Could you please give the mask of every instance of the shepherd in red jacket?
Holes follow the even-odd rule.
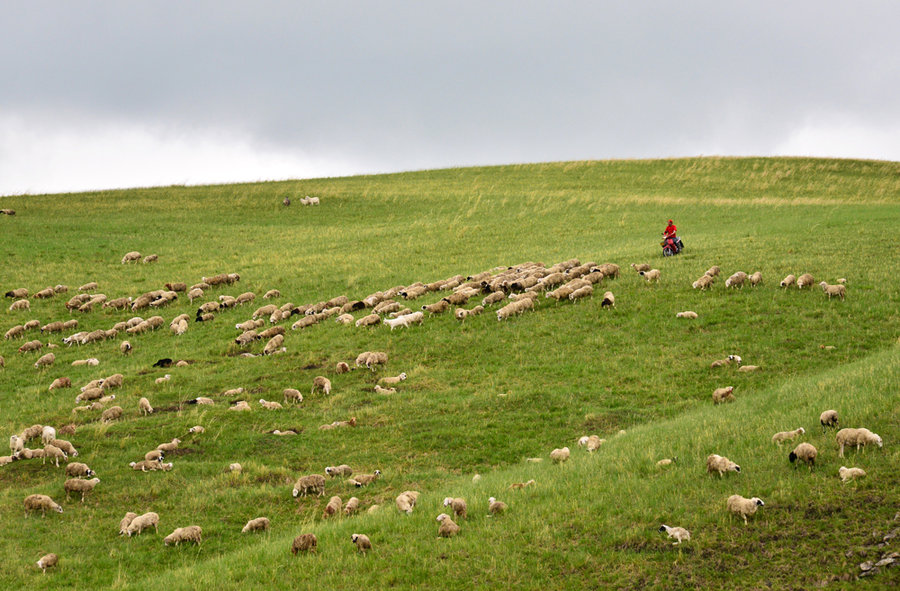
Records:
[[[665,237],[669,238],[670,237],[674,238],[676,235],[676,231],[677,229],[672,220],[668,220],[668,225],[665,229],[664,233]]]

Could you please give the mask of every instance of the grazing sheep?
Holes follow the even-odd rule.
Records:
[[[161,450],[152,450],[144,454],[144,460],[148,462],[161,462],[165,456],[165,452]]]
[[[9,311],[15,311],[30,310],[30,302],[27,300],[21,299],[23,300],[17,300],[12,303],[9,308]]]
[[[713,392],[712,397],[714,405],[736,400],[733,394],[734,386],[728,386],[730,387],[718,388]]]
[[[633,263],[630,266],[637,272],[639,273],[651,270],[651,265],[646,263],[637,264]]]
[[[319,390],[323,391],[326,395],[330,395],[331,390],[332,386],[330,380],[323,376],[316,376],[313,381],[311,393],[313,393]]]
[[[54,465],[58,468],[60,459],[65,461],[68,459],[68,455],[64,451],[57,447],[49,444],[45,444],[43,449],[42,464],[45,463],[48,458],[56,464]]]
[[[78,452],[71,442],[64,440],[53,438],[46,443],[62,450],[67,456],[72,457],[76,457],[79,455]]]
[[[108,409],[104,410],[101,416],[101,421],[105,423],[117,420],[123,415],[124,411],[120,406],[113,406]]]
[[[51,384],[48,389],[50,391],[57,389],[63,388],[67,388],[71,387],[71,382],[70,378],[66,377],[61,377],[54,380]]]
[[[68,463],[65,469],[65,475],[72,477],[87,477],[89,478],[95,475],[95,472],[89,468],[86,464],[77,462]]]
[[[364,366],[375,372],[375,365],[382,365],[388,362],[388,355],[384,352],[372,352],[366,351],[357,356],[356,361],[356,366]]]
[[[281,293],[279,290],[275,289],[270,289],[272,290],[268,290],[263,296],[263,299],[281,298]]]
[[[291,553],[295,555],[301,552],[315,552],[317,548],[317,539],[315,535],[310,533],[302,534],[298,536],[293,540],[291,548]]]
[[[880,449],[883,445],[882,438],[878,435],[865,428],[846,428],[839,430],[836,436],[836,440],[840,447],[839,457],[844,457],[844,446],[856,446],[857,451],[862,447],[871,444],[876,444]]]
[[[356,497],[351,497],[344,506],[343,511],[344,516],[350,516],[358,511],[359,507],[360,500]]]
[[[84,292],[97,290],[99,286],[97,282],[89,282],[77,288],[79,292]]]
[[[137,514],[133,512],[127,512],[123,518],[120,522],[119,535],[127,535],[128,527],[137,516]]]
[[[26,441],[42,436],[44,425],[35,424],[25,429],[20,436],[24,441]]]
[[[56,503],[48,496],[40,494],[34,494],[27,496],[24,500],[25,516],[28,517],[31,511],[40,510],[43,518],[48,510],[62,513],[63,511],[62,507]]]
[[[292,497],[305,496],[314,492],[318,496],[324,496],[325,486],[325,477],[319,474],[312,474],[299,478],[295,484],[292,493]]]
[[[343,504],[341,498],[338,496],[332,496],[329,500],[324,509],[322,517],[325,518],[336,515],[340,512]]]
[[[177,438],[173,438],[170,442],[159,444],[156,449],[165,452],[172,452],[178,449],[178,447],[181,442],[181,440]]]
[[[141,253],[137,251],[132,251],[125,254],[120,262],[123,264],[132,262],[136,262],[141,259]]]
[[[407,373],[403,372],[396,376],[386,376],[379,379],[377,383],[390,385],[393,384],[397,384],[407,379]]]
[[[100,386],[102,389],[107,390],[111,388],[117,388],[122,386],[124,382],[124,378],[123,374],[119,374],[117,373],[105,378]]]
[[[187,542],[191,541],[199,545],[202,541],[202,529],[200,526],[193,525],[183,528],[177,528],[170,534],[164,538],[164,545],[174,544],[176,546],[182,542]]]
[[[601,303],[601,308],[610,308],[615,307],[615,297],[611,291],[606,291],[603,296],[603,299]]]
[[[351,540],[356,546],[358,552],[365,553],[373,548],[367,535],[355,533],[351,535]]]
[[[200,434],[205,432],[205,428],[199,425],[195,426],[194,426],[189,429],[189,433],[196,434]]]
[[[830,300],[834,296],[839,296],[843,302],[845,298],[846,289],[845,285],[840,284],[834,285],[830,285],[823,281],[819,285],[821,286],[824,292]]]
[[[27,353],[39,350],[43,348],[43,343],[38,340],[34,340],[25,343],[17,349],[19,353]]]
[[[450,309],[451,305],[446,299],[443,299],[429,305],[423,305],[422,310],[426,311],[433,315],[444,313]]]
[[[709,275],[704,275],[692,283],[692,289],[698,289],[698,288],[702,291],[704,291],[714,283],[716,277]]]
[[[568,460],[570,456],[570,451],[568,447],[558,448],[551,451],[550,456],[551,460],[555,463],[560,463],[564,462]]]
[[[812,445],[802,441],[789,455],[789,462],[794,463],[798,458],[802,461],[807,464],[810,470],[815,463],[815,460],[817,456],[817,449]]]
[[[47,444],[56,438],[56,430],[51,426],[44,426],[41,431],[41,439],[42,443]]]
[[[449,515],[442,513],[436,519],[442,524],[439,526],[438,535],[441,537],[451,537],[459,533],[461,528],[451,519]]]
[[[837,428],[839,423],[839,419],[837,411],[833,410],[826,410],[821,413],[820,418],[820,423],[823,428],[823,434],[825,433],[827,428]]]
[[[845,483],[851,480],[865,477],[867,473],[863,470],[855,467],[849,468],[842,466],[839,469],[839,475],[843,483]]]
[[[786,288],[796,283],[796,276],[792,274],[788,274],[780,283],[781,288]]]
[[[764,502],[760,499],[756,497],[748,499],[736,494],[727,498],[726,505],[727,509],[734,514],[742,516],[745,524],[748,524],[747,517],[755,514],[759,506],[764,506]]]
[[[593,295],[593,285],[587,285],[577,289],[568,295],[570,301],[575,301],[576,299],[580,299],[594,296]]]
[[[750,275],[749,279],[751,287],[755,287],[763,282],[762,274],[759,270]]]
[[[467,518],[467,504],[463,498],[458,498],[446,497],[443,502],[444,507],[450,506],[454,512],[454,516],[463,518],[463,519]]]
[[[260,517],[253,519],[249,520],[243,528],[242,527],[241,533],[245,533],[257,531],[268,531],[270,527],[270,522],[268,518],[264,517]]]
[[[58,558],[57,554],[53,553],[48,553],[39,559],[36,564],[42,571],[45,575],[47,569],[57,565],[58,563]]]
[[[710,454],[707,459],[707,472],[710,473],[717,472],[721,479],[725,472],[741,472],[740,466],[725,457],[714,454]]]
[[[147,264],[152,263],[158,261],[158,255],[156,254],[152,254],[145,256],[142,260],[142,264]]]
[[[805,429],[801,427],[791,431],[779,432],[772,436],[772,442],[780,445],[783,441],[790,441],[794,439],[798,436],[805,433]]]
[[[750,278],[745,272],[740,271],[735,273],[731,276],[725,281],[725,287],[730,288],[737,287],[741,289],[746,281]]]
[[[17,338],[24,335],[26,331],[24,325],[16,325],[8,330],[5,334],[4,338],[7,340]]]
[[[381,474],[381,470],[375,470],[373,474],[362,474],[348,480],[347,482],[357,487],[361,487],[370,484],[376,480]]]
[[[345,325],[349,325],[353,323],[354,319],[353,315],[349,313],[338,315],[334,322]]]
[[[84,365],[91,366],[95,366],[99,365],[99,360],[96,358],[87,358],[89,359],[77,360],[73,361],[71,365],[74,366],[80,366]]]
[[[669,538],[672,538],[676,540],[672,545],[679,545],[684,541],[690,541],[691,537],[689,531],[680,527],[671,527],[664,524],[657,530],[660,532],[666,532]]]
[[[420,495],[419,491],[405,491],[396,497],[395,503],[398,510],[407,514],[412,514],[414,508]]]
[[[262,407],[268,410],[276,410],[283,409],[283,406],[277,402],[267,401],[264,399],[260,399],[260,403]]]
[[[416,311],[401,315],[394,318],[385,318],[381,321],[391,327],[392,332],[394,328],[401,327],[409,328],[413,324],[422,324],[425,315],[420,311]]]
[[[26,288],[16,288],[5,293],[5,297],[15,299],[20,299],[27,298],[29,294],[29,290]]]
[[[154,410],[149,401],[146,397],[141,397],[139,401],[139,409],[142,415],[153,414]]]
[[[654,281],[658,283],[660,278],[661,272],[657,269],[653,269],[646,271],[641,271],[640,275],[644,277],[649,283]]]
[[[592,435],[587,438],[585,442],[586,450],[591,453],[599,449],[599,448],[606,440],[601,438],[596,435]]]
[[[283,390],[283,396],[286,401],[297,402],[299,403],[303,401],[303,397],[301,393],[297,390],[292,388],[288,388]]]
[[[38,369],[44,367],[52,365],[55,361],[55,355],[52,353],[47,353],[41,357],[34,363],[34,367]]]
[[[797,278],[797,285],[798,289],[802,289],[804,287],[808,287],[815,283],[814,276],[808,273],[806,273]]]
[[[83,504],[85,495],[89,492],[93,490],[96,485],[100,482],[100,479],[96,477],[90,480],[87,480],[76,478],[66,480],[64,484],[64,489],[66,493],[66,499],[69,500],[69,496],[71,492],[81,492],[81,501]]]
[[[337,466],[330,466],[325,468],[325,472],[329,477],[333,478],[340,475],[341,476],[347,477],[351,476],[353,472],[350,466],[345,464]]]
[[[676,314],[676,317],[679,318],[698,319],[698,315],[696,312],[692,311],[684,311]]]
[[[126,532],[129,537],[136,534],[138,535],[142,533],[144,529],[147,529],[152,526],[158,534],[159,515],[154,512],[148,512],[132,519],[126,528]]]
[[[284,341],[284,335],[278,334],[271,338],[265,346],[263,352],[264,355],[269,355],[274,353],[279,350],[282,346]]]
[[[482,306],[488,306],[497,303],[506,299],[506,294],[502,291],[494,291],[486,296],[482,301]]]
[[[507,504],[501,501],[497,501],[495,497],[489,497],[489,515],[497,515],[502,514],[506,512],[508,508]]]

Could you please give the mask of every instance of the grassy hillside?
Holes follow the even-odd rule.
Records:
[[[448,170],[352,178],[212,187],[175,187],[72,195],[2,198],[18,215],[0,218],[3,290],[26,286],[32,293],[47,286],[95,281],[110,298],[142,293],[173,280],[191,284],[219,272],[240,272],[240,283],[213,290],[192,306],[184,296],[160,312],[167,324],[157,332],[128,337],[135,349],[127,358],[118,353],[120,339],[54,351],[58,362],[42,372],[31,367],[38,355],[16,353],[23,341],[0,341],[0,425],[11,435],[32,424],[79,424],[72,441],[102,481],[84,503],[64,501],[62,470],[29,459],[0,467],[1,585],[42,581],[45,585],[146,588],[181,586],[322,582],[333,588],[368,586],[576,588],[599,584],[620,587],[687,587],[808,587],[857,572],[876,531],[890,532],[897,511],[899,294],[895,231],[900,218],[900,164],[797,159],[695,159],[663,161],[591,162]],[[536,310],[500,323],[492,309],[461,324],[446,313],[410,329],[343,327],[330,320],[286,335],[287,354],[244,359],[231,341],[269,288],[283,292],[277,303],[308,304],[344,294],[355,300],[378,290],[535,260],[551,264],[571,258],[620,264],[623,275],[595,287],[616,293],[616,309],[600,310],[600,299],[558,303],[542,298]],[[885,445],[845,459],[870,475],[858,484],[841,485],[833,433],[823,435],[816,421],[826,407],[840,410],[844,426],[865,426],[882,435]],[[67,375],[75,386],[118,372],[126,376],[117,398],[127,417],[101,425],[98,411],[71,415],[77,388],[46,392],[52,379]],[[34,318],[44,323],[76,317],[80,330],[107,329],[133,312],[68,313],[60,297],[31,301],[31,312],[2,312],[4,330]],[[364,490],[329,480],[324,498],[291,498],[295,478],[341,463],[384,477]],[[254,291],[258,300],[172,336],[167,321],[207,300]],[[793,469],[770,435],[802,425],[820,454],[818,467]],[[460,538],[436,539],[440,500],[449,495],[465,496],[471,509]],[[183,440],[172,472],[142,474],[126,465],[176,435]],[[820,290],[779,289],[782,276],[806,272],[830,283],[847,277],[848,300],[828,300]],[[384,506],[377,514],[323,522],[321,511],[331,494]],[[126,540],[115,535],[122,514],[152,510],[161,515],[160,532]],[[389,352],[385,369],[334,375],[334,364],[369,349]],[[764,498],[766,504],[746,527],[726,513],[723,500],[733,493]],[[48,494],[65,506],[63,515],[24,519],[21,499],[32,493]],[[203,548],[162,546],[162,536],[194,522],[204,529]],[[675,219],[688,250],[663,260],[657,239],[668,218]],[[744,469],[723,479],[704,474],[708,453],[727,455]],[[695,539],[680,552],[655,531],[660,522],[688,527]],[[297,407],[265,412],[257,400],[279,400],[284,387],[299,388],[307,399]],[[763,272],[763,286],[725,291],[723,278],[738,270]],[[290,557],[290,541],[301,532],[317,533],[318,556]],[[424,493],[413,516],[398,515],[392,499],[409,488]],[[761,371],[710,370],[709,362],[734,352]],[[372,392],[376,379],[405,371],[409,377],[392,397]],[[219,393],[241,386],[254,411],[234,414]],[[691,282],[716,263],[724,274],[710,292],[691,290]],[[270,534],[240,535],[244,522],[261,514],[273,520]],[[51,550],[61,556],[60,568],[42,579],[32,563]],[[661,282],[650,285],[626,266],[648,261],[663,272]],[[609,441],[591,457],[574,444],[579,436],[596,433]],[[129,250],[160,255],[156,265],[122,265],[119,260]],[[711,391],[734,385],[737,403],[712,408]],[[491,494],[511,504],[503,519],[484,517]],[[357,557],[348,537],[367,532],[376,550]],[[331,396],[309,393],[314,375],[327,375],[335,386]],[[562,466],[549,465],[548,452],[567,444],[574,458]],[[320,432],[317,426],[353,416],[358,427]],[[150,367],[161,357],[191,360],[189,368]],[[866,579],[874,585],[897,584],[897,568]],[[161,411],[140,419],[136,401],[144,395]],[[216,398],[212,408],[181,405],[197,395]],[[535,478],[536,487],[507,492],[508,484]],[[307,194],[321,197],[319,208],[296,205]],[[71,367],[72,360],[100,358],[99,367]],[[672,470],[657,470],[655,460],[675,455]],[[435,292],[409,303],[414,308],[445,296]],[[62,337],[30,333],[25,338],[60,343]],[[699,320],[675,319],[676,311],[696,310]],[[196,423],[208,429],[201,437],[183,436]],[[223,472],[231,461],[244,465],[240,476]],[[276,437],[268,430],[299,429],[295,437]],[[164,386],[154,381],[167,372],[174,377]]]

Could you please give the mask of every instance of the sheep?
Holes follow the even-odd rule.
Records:
[[[20,436],[24,441],[27,441],[38,437],[42,435],[43,431],[43,425],[35,424],[25,429]]]
[[[242,529],[240,533],[245,533],[259,531],[268,531],[270,527],[270,520],[265,517],[258,517],[248,521]]]
[[[789,455],[789,462],[794,463],[798,458],[808,465],[810,471],[813,466],[818,453],[816,448],[810,444],[805,442],[798,444],[795,448]]]
[[[144,461],[151,462],[161,462],[165,456],[165,452],[161,450],[152,450],[144,454]]]
[[[728,386],[730,387],[718,388],[714,391],[712,395],[713,403],[717,405],[725,402],[734,401],[735,399],[733,393],[734,387],[732,386]]]
[[[781,288],[786,288],[796,283],[796,276],[792,274],[788,274],[780,283]]]
[[[354,322],[354,318],[352,314],[348,313],[344,313],[336,317],[335,322],[339,324],[348,325],[352,324]]]
[[[725,282],[725,287],[730,288],[737,287],[741,289],[749,277],[747,273],[740,271],[730,276]]]
[[[139,400],[139,409],[142,415],[153,414],[154,410],[149,401],[146,397],[141,397]]]
[[[97,282],[89,282],[77,288],[79,292],[85,292],[97,290],[99,286]]]
[[[378,382],[380,384],[385,384],[389,385],[393,384],[397,384],[407,379],[407,373],[403,372],[396,376],[386,376],[379,379]]]
[[[357,487],[361,487],[370,484],[376,480],[381,474],[381,470],[375,470],[373,474],[362,474],[348,480],[347,482]]]
[[[834,296],[839,296],[843,302],[845,298],[846,289],[845,285],[840,284],[834,285],[830,285],[823,281],[818,284],[822,287],[824,293],[828,296],[829,299]]]
[[[101,421],[105,423],[117,420],[121,417],[124,413],[123,409],[119,406],[113,406],[108,409],[104,410],[101,416]]]
[[[133,512],[127,512],[123,518],[120,522],[119,531],[119,535],[127,535],[127,531],[128,527],[137,516],[137,514]]]
[[[41,324],[39,320],[33,319],[34,320],[27,321],[24,325],[25,330],[33,330],[39,328],[40,328]]]
[[[797,278],[797,285],[798,289],[802,289],[804,287],[808,287],[815,283],[814,276],[808,273],[806,273],[801,275],[801,276]]]
[[[100,481],[100,479],[96,477],[90,480],[84,480],[79,478],[67,479],[64,484],[64,489],[66,493],[66,499],[69,500],[69,496],[71,492],[81,492],[81,501],[83,504],[86,493],[91,492]]]
[[[314,492],[317,496],[324,496],[325,486],[325,477],[319,474],[311,474],[298,479],[295,484],[291,495],[296,498],[301,495],[304,496]]]
[[[140,252],[136,251],[132,251],[125,254],[122,259],[120,263],[124,264],[132,262],[136,262],[141,259],[142,256]]]
[[[620,273],[620,268],[618,265],[611,263],[605,263],[594,267],[592,271],[595,269],[601,272],[606,277],[618,278]]]
[[[29,294],[29,290],[26,288],[16,288],[5,293],[5,297],[15,299],[20,299],[27,298]]]
[[[319,390],[323,391],[325,395],[330,395],[331,390],[332,386],[330,380],[323,376],[316,376],[313,381],[312,389],[311,394]]]
[[[692,311],[684,311],[676,314],[676,318],[698,319],[698,315],[696,312]]]
[[[599,448],[606,440],[601,438],[596,435],[590,435],[585,442],[586,450],[591,453],[599,449]]]
[[[356,360],[356,366],[365,366],[374,372],[376,365],[382,365],[388,362],[388,355],[384,352],[368,352],[368,351],[359,355]]]
[[[441,525],[439,526],[438,535],[441,537],[451,537],[459,533],[461,528],[451,519],[449,515],[442,513],[437,518]]]
[[[456,498],[448,497],[443,500],[443,506],[450,506],[454,512],[454,516],[458,517],[467,518],[467,504],[463,498]]]
[[[419,491],[405,491],[396,497],[395,502],[398,511],[404,512],[408,515],[412,514],[414,508],[420,495]]]
[[[58,558],[57,554],[53,553],[48,553],[40,558],[36,563],[37,567],[41,569],[45,575],[47,569],[57,565],[58,563]]]
[[[199,545],[202,541],[202,529],[200,526],[193,525],[183,528],[177,528],[170,534],[164,538],[164,545],[174,544],[176,546],[182,542],[187,542],[191,541]]]
[[[176,323],[170,324],[170,329],[173,334],[177,336],[182,335],[188,330],[189,324],[187,320],[181,319]]]
[[[155,379],[155,384],[159,385],[164,384],[171,380],[171,374],[165,374],[165,375]]]
[[[360,500],[356,497],[351,497],[344,506],[343,511],[344,516],[350,516],[358,511],[359,507]]]
[[[790,441],[800,435],[805,433],[805,430],[802,426],[792,431],[778,432],[772,436],[772,442],[779,445],[785,441]]]
[[[489,515],[499,515],[504,513],[508,510],[508,505],[502,501],[498,501],[495,497],[489,497],[488,501],[489,503]]]
[[[536,481],[533,479],[526,482],[512,483],[508,488],[512,490],[520,490],[536,484]]]
[[[742,516],[745,524],[748,524],[747,517],[755,514],[759,507],[766,505],[761,499],[754,497],[748,499],[736,494],[727,498],[726,505],[727,509],[734,514]]]
[[[25,343],[18,348],[18,353],[27,353],[31,352],[38,351],[43,348],[43,343],[38,340],[33,340]]]
[[[659,281],[661,272],[657,269],[650,269],[652,270],[642,271],[639,274],[645,278],[649,283],[654,281],[658,283]]]
[[[674,458],[665,458],[660,460],[655,463],[659,467],[663,467],[671,465],[677,462],[677,457],[672,457]]]
[[[22,299],[24,300],[17,300],[12,303],[8,309],[11,311],[15,311],[30,310],[30,301]]]
[[[25,459],[44,458],[44,449],[34,449],[24,448],[11,457],[15,459]]]
[[[104,379],[100,385],[101,389],[107,390],[111,388],[117,388],[122,386],[124,382],[124,378],[123,374],[116,373]]]
[[[650,264],[645,263],[637,264],[633,263],[630,265],[636,272],[640,273],[645,271],[649,271],[652,268]]]
[[[284,408],[280,403],[271,401],[267,401],[264,399],[260,399],[260,404],[264,409],[271,410],[279,410]]]
[[[450,309],[450,303],[445,299],[443,299],[429,305],[423,305],[422,310],[426,311],[433,315],[440,314]]]
[[[551,451],[550,456],[551,460],[555,463],[560,463],[564,462],[568,460],[570,455],[570,451],[568,447],[560,448]]]
[[[128,464],[133,470],[137,471],[139,470],[143,472],[152,471],[170,471],[173,467],[173,463],[163,463],[159,461],[150,461],[144,460],[140,462],[132,462]]]
[[[839,457],[844,457],[844,447],[855,445],[857,450],[869,444],[876,444],[880,449],[883,445],[882,438],[878,435],[865,428],[844,428],[837,432],[836,440],[840,447]]]
[[[126,533],[128,537],[141,534],[146,529],[152,526],[157,534],[158,532],[159,515],[154,512],[148,512],[137,517],[133,518],[126,528]]]
[[[356,546],[358,552],[362,553],[366,553],[367,551],[372,549],[372,545],[368,536],[364,534],[353,533],[351,536],[351,540]]]
[[[763,282],[762,274],[759,270],[750,275],[749,279],[751,287],[755,287]]]
[[[325,468],[325,472],[329,477],[333,478],[338,476],[342,476],[347,477],[351,476],[353,472],[350,466],[345,464],[337,466],[329,466]]]
[[[355,417],[351,417],[351,419],[347,421],[335,421],[330,424],[320,426],[318,430],[328,430],[336,428],[345,427],[349,426],[354,427],[356,426],[357,422]]]
[[[692,289],[701,289],[699,290],[704,291],[709,287],[715,282],[715,277],[710,275],[703,275],[692,283]]]
[[[672,538],[676,540],[672,545],[679,545],[684,541],[690,541],[691,537],[689,531],[681,527],[671,527],[664,524],[657,530],[660,532],[666,532],[669,538]]]
[[[25,516],[28,517],[31,511],[40,510],[43,518],[48,510],[62,513],[63,509],[60,505],[56,503],[48,496],[40,494],[34,494],[27,496],[24,500]]]
[[[576,299],[580,299],[593,296],[593,286],[587,285],[577,289],[571,293],[570,293],[568,297],[570,301],[575,301]]]
[[[24,436],[20,437],[16,435],[12,435],[10,438],[10,449],[12,454],[14,455],[23,450],[25,441]]]
[[[391,327],[391,331],[398,327],[404,327],[408,328],[413,324],[422,324],[425,315],[421,311],[411,312],[411,313],[398,316],[392,319],[389,318],[385,318],[381,321]]]
[[[317,539],[315,535],[310,533],[298,535],[293,541],[291,548],[291,553],[296,555],[300,552],[315,552],[317,548]]]
[[[177,450],[181,440],[177,438],[173,438],[170,442],[159,444],[156,449],[165,452],[171,452]]]
[[[86,387],[80,394],[75,397],[75,402],[89,401],[93,400],[97,400],[103,396],[103,392],[102,388],[96,387]]]
[[[285,401],[296,402],[298,403],[303,402],[303,398],[302,394],[297,390],[292,388],[288,388],[283,390],[283,396]]]
[[[56,356],[52,353],[47,353],[41,357],[34,363],[34,367],[37,369],[51,365],[55,362]]]
[[[70,441],[53,438],[46,443],[60,449],[70,457],[76,457],[79,455],[76,449]]]
[[[708,474],[709,473],[717,472],[721,479],[725,472],[741,472],[740,466],[725,457],[716,454],[712,454],[707,457],[706,465]]]
[[[843,483],[845,483],[851,480],[865,477],[867,473],[863,470],[855,467],[849,468],[842,466],[839,469],[839,475]]]
[[[279,334],[271,338],[264,347],[263,354],[268,355],[272,354],[278,351],[282,347],[284,340],[284,336]]]
[[[614,294],[610,291],[606,291],[603,296],[603,299],[601,303],[601,308],[610,308],[615,307],[615,299]]]
[[[10,340],[24,335],[26,331],[24,325],[16,325],[8,330],[5,334],[4,338],[7,340]]]
[[[67,460],[68,456],[64,451],[57,447],[49,444],[45,444],[43,450],[42,464],[45,463],[48,458],[56,464],[54,465],[58,468],[60,459]]]
[[[397,391],[396,388],[385,388],[381,386],[376,384],[374,388],[375,393],[380,394],[389,395],[396,394]]]
[[[147,264],[156,262],[159,258],[157,254],[152,254],[145,256],[142,260],[142,264]]]
[[[820,423],[823,429],[823,434],[825,433],[827,428],[837,428],[839,421],[838,413],[834,410],[825,410],[820,415]]]
[[[279,298],[281,297],[281,293],[279,290],[275,289],[271,289],[271,290],[266,291],[264,295],[263,294],[263,299],[268,299]]]
[[[205,428],[199,425],[198,425],[191,427],[188,431],[193,434],[201,434],[205,432]]]
[[[56,438],[56,430],[51,426],[44,426],[41,431],[41,439],[42,443],[47,444]]]
[[[726,359],[717,360],[711,363],[710,367],[713,368],[729,365],[733,363],[740,365],[743,359],[740,356],[731,354]]]
[[[502,291],[494,291],[487,295],[482,301],[482,306],[486,307],[493,304],[497,303],[506,299],[506,294]]]
[[[343,504],[341,498],[338,496],[332,496],[329,500],[324,509],[322,514],[323,519],[336,515],[340,512]]]
[[[758,371],[760,368],[760,366],[752,365],[742,365],[736,370],[739,372],[744,373],[748,373]]]

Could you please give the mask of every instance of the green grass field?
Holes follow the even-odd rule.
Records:
[[[175,187],[0,199],[16,216],[0,216],[1,291],[67,284],[70,293],[31,302],[30,312],[0,310],[2,332],[27,321],[79,320],[78,330],[110,329],[117,321],[160,314],[167,321],[159,330],[72,348],[60,344],[66,333],[0,341],[0,425],[9,436],[33,424],[79,426],[70,439],[102,481],[83,503],[65,500],[63,469],[26,459],[0,467],[0,587],[163,589],[292,587],[297,588],[659,588],[888,588],[900,582],[897,566],[856,581],[860,563],[897,550],[897,540],[877,548],[882,536],[900,527],[900,450],[900,262],[895,231],[900,221],[900,163],[865,161],[705,158],[676,160],[580,162],[443,170],[348,178],[204,187]],[[596,284],[594,299],[560,303],[541,297],[535,310],[499,323],[493,306],[462,323],[444,313],[408,329],[342,327],[330,319],[302,330],[286,330],[286,354],[249,358],[232,341],[270,288],[284,294],[274,303],[312,304],[341,294],[358,300],[376,291],[534,261],[549,265],[572,258],[620,264],[622,276]],[[63,304],[83,282],[96,281],[111,300],[228,271],[240,273],[240,283],[212,289],[192,305],[185,296],[160,310],[68,312]],[[103,425],[99,410],[72,414],[79,386],[117,372],[126,377],[114,403],[126,410],[122,420]],[[295,478],[346,462],[359,474],[380,469],[383,477],[364,489],[328,479],[324,497],[291,498]],[[866,427],[881,435],[885,445],[838,457],[834,431],[823,434],[817,417],[830,407],[839,411],[843,427]],[[247,291],[258,298],[173,336],[168,321],[206,301]],[[802,427],[819,452],[816,468],[795,467],[786,459],[794,444],[774,445],[772,433]],[[183,439],[171,472],[136,473],[127,465],[174,436]],[[783,276],[808,272],[830,283],[847,278],[847,301],[826,298],[821,289],[779,288]],[[456,538],[436,537],[445,496],[464,496],[470,512]],[[321,512],[332,494],[383,506],[377,513],[324,520]],[[119,520],[127,511],[159,513],[160,528],[129,539],[117,535]],[[334,365],[367,350],[388,352],[386,367],[337,375]],[[760,496],[766,503],[746,526],[724,508],[728,495]],[[25,518],[22,500],[36,492],[62,503],[65,513]],[[687,248],[678,258],[662,258],[658,235],[672,217]],[[39,371],[31,367],[41,353],[17,353],[19,345],[34,339],[57,344],[55,365]],[[162,537],[189,523],[203,527],[203,546],[164,547]],[[706,475],[705,457],[723,454],[742,466],[741,474]],[[726,291],[724,278],[738,270],[763,273],[763,285]],[[261,409],[258,399],[278,400],[289,386],[305,394],[302,404],[275,411]],[[292,557],[291,540],[306,531],[319,537],[318,554]],[[690,529],[693,540],[676,548],[657,529],[661,523]],[[761,369],[750,374],[708,365],[730,353]],[[423,493],[412,515],[399,514],[393,499],[405,489]],[[709,292],[694,291],[690,284],[714,264],[723,274]],[[407,372],[395,395],[374,393],[377,378]],[[646,262],[661,270],[660,284],[649,284],[627,265]],[[268,534],[240,534],[244,522],[262,515],[272,520]],[[837,474],[840,465],[863,467],[868,478],[843,485]],[[156,264],[122,265],[121,257],[129,251],[160,255]],[[34,564],[47,551],[60,555],[60,565],[43,576]],[[736,402],[713,407],[712,390],[734,385]],[[590,456],[576,441],[592,433],[608,441]],[[486,517],[489,495],[509,503],[506,516]],[[367,533],[374,550],[357,555],[350,534]],[[317,374],[332,379],[331,395],[309,392]],[[322,431],[319,425],[357,417],[357,427]],[[571,460],[554,466],[548,452],[567,445]],[[153,368],[164,357],[191,361],[189,367]],[[447,294],[440,291],[407,303],[414,310]],[[49,383],[64,375],[76,387],[48,392]],[[251,402],[252,413],[226,410],[237,397]],[[158,412],[141,418],[138,398],[148,397]],[[182,404],[199,395],[216,399],[213,407]],[[602,310],[599,295],[610,289],[617,307]],[[98,367],[72,367],[72,360],[98,357]],[[318,208],[298,205],[303,195],[320,196]],[[117,350],[126,337],[135,346],[129,357]],[[661,470],[655,461],[675,455],[676,464]],[[531,479],[535,486],[509,491],[509,484]],[[697,320],[675,319],[681,310],[696,310]],[[300,430],[298,436],[278,437],[269,430]],[[231,462],[242,463],[243,474],[225,473]],[[222,398],[221,392],[239,386],[245,394]],[[185,436],[198,423],[207,429],[201,436]]]

